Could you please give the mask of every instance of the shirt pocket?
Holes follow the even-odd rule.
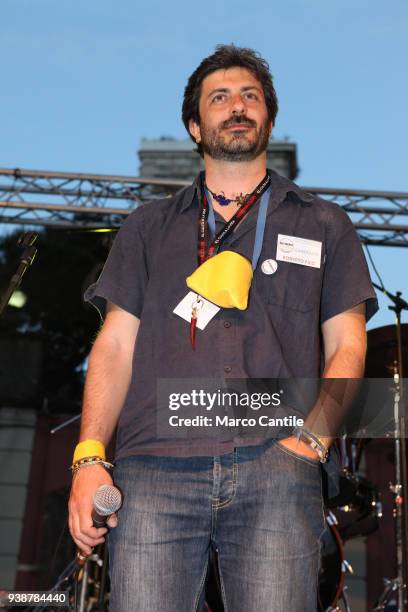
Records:
[[[275,273],[269,275],[263,273],[259,265],[254,276],[254,285],[258,293],[264,302],[269,305],[278,306],[301,313],[306,313],[320,308],[320,302],[322,282],[322,269],[313,267],[279,261],[277,261],[278,267]]]

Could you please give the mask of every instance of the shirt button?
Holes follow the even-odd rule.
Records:
[[[228,321],[224,321],[224,327],[227,328],[231,327],[231,323]]]
[[[224,372],[226,373],[230,373],[232,370],[231,366],[224,366]]]

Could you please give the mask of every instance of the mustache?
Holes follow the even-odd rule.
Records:
[[[230,118],[230,119],[223,122],[220,127],[223,129],[238,125],[240,125],[252,127],[257,127],[257,123],[254,120],[250,119],[244,115],[237,115]]]

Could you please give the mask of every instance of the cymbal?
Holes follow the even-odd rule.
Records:
[[[392,378],[394,374],[394,365],[397,360],[398,353],[397,348],[397,337],[396,326],[390,325],[369,330],[367,334],[367,352],[365,373],[365,377],[370,378]],[[408,323],[401,325],[403,376],[408,377]]]

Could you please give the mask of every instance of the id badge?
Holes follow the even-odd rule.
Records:
[[[220,311],[220,307],[217,306],[196,293],[191,290],[180,302],[172,312],[184,319],[190,324],[192,316],[193,309],[195,309],[197,320],[196,324],[198,329],[203,330],[214,317]]]

